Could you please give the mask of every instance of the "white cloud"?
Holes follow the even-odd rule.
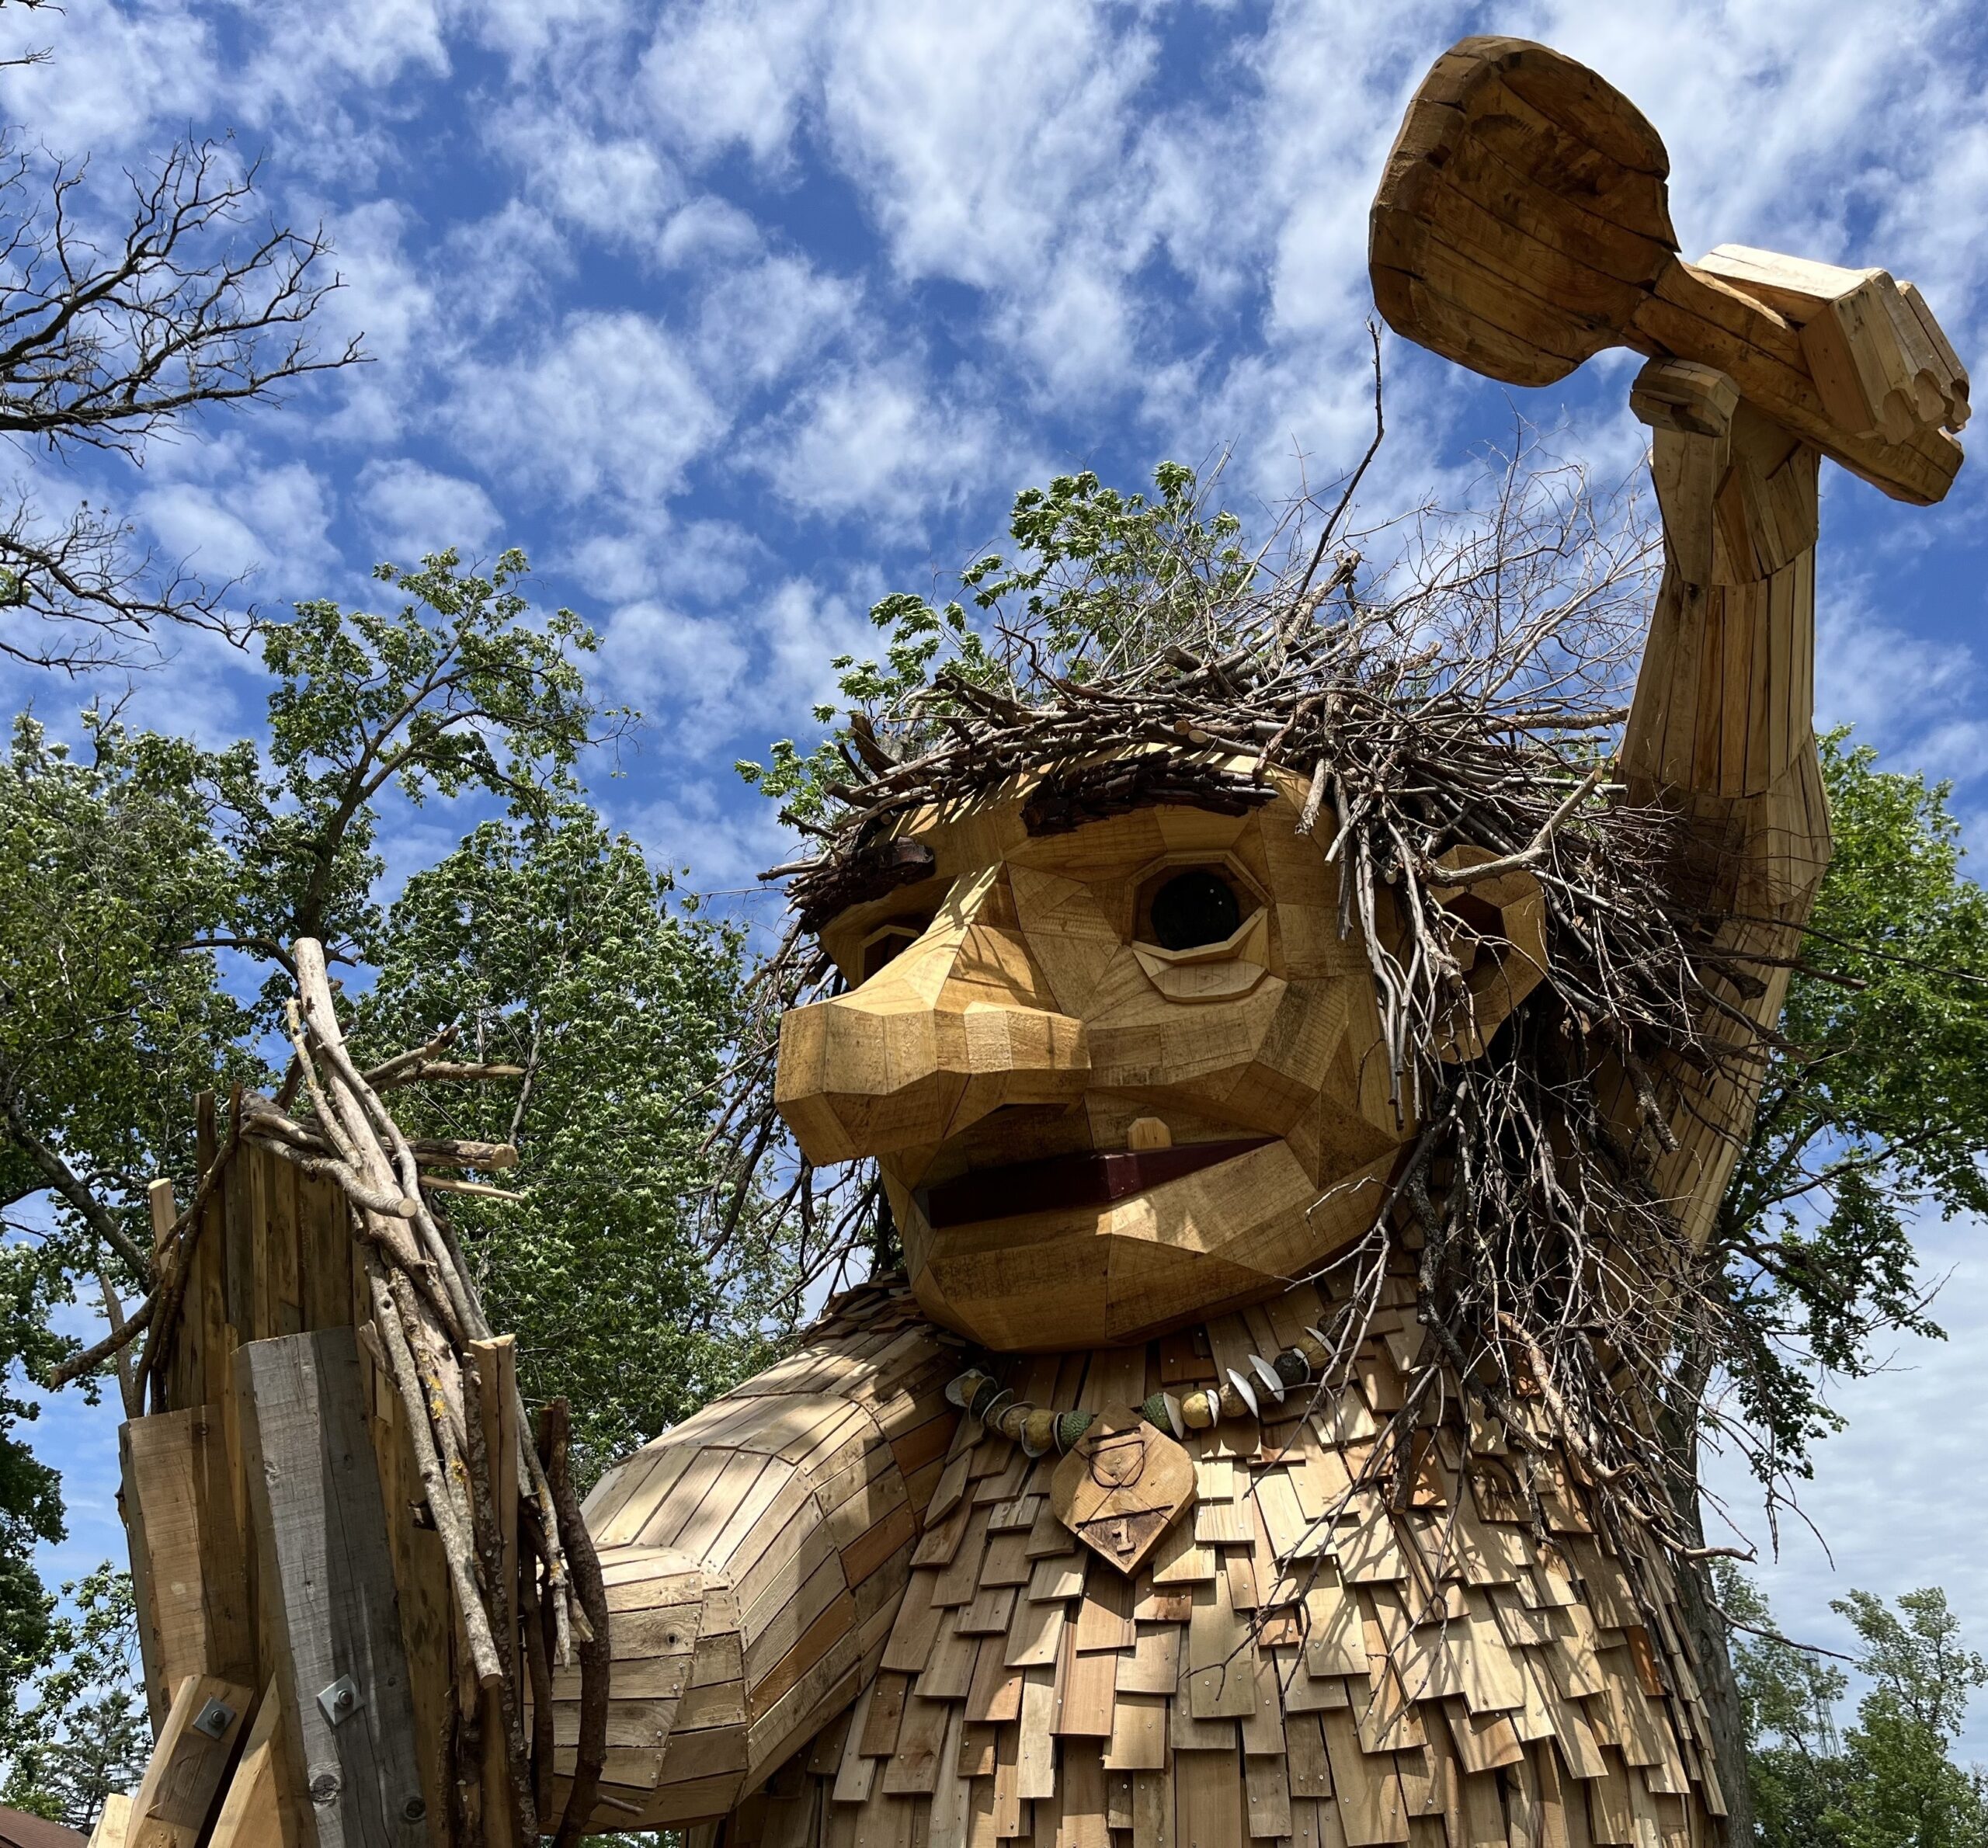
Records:
[[[712,278],[700,305],[697,321],[700,363],[707,377],[757,387],[771,384],[851,328],[858,293],[850,284],[820,274],[804,260],[789,256],[770,256]]]
[[[1124,13],[1007,3],[938,10],[910,0],[878,0],[832,9],[780,0],[748,7],[734,0],[710,0],[667,16],[644,64],[661,129],[696,161],[735,146],[776,167],[795,158],[794,138],[805,126],[858,190],[885,237],[891,266],[904,280],[940,277],[985,291],[995,313],[990,333],[1011,341],[1043,368],[1044,384],[1068,392],[1114,382],[1134,368],[1124,283],[1152,245],[1156,231],[1142,203],[1147,178],[1135,154],[1142,118],[1131,104],[1152,73],[1156,43]]]
[[[611,36],[631,11],[624,0],[482,0],[469,12],[467,22],[485,43],[500,49],[513,60],[515,74],[528,82],[541,76],[547,63],[563,50]]]
[[[1972,651],[1963,644],[1933,640],[1872,615],[1848,599],[1823,600],[1819,622],[1816,659],[1818,723],[1826,727],[1847,724],[1856,727],[1859,742],[1873,743],[1888,753],[1903,748],[1921,749],[1927,738],[1976,703],[1979,669]]]
[[[825,0],[704,0],[702,4],[670,8],[641,63],[639,80],[648,102],[668,132],[694,157],[709,158],[730,144],[742,144],[757,161],[768,162],[783,157],[796,125],[818,53],[815,31],[832,14]]]
[[[575,313],[537,349],[509,363],[469,363],[457,373],[447,416],[463,453],[495,463],[524,485],[545,488],[567,505],[595,500],[654,508],[681,487],[685,471],[722,434],[728,420],[672,335],[647,315],[624,311]]]
[[[752,585],[766,573],[774,560],[764,538],[732,521],[647,516],[625,524],[596,527],[579,533],[550,561],[582,588],[584,600],[610,606],[659,603],[703,613],[736,609]]]
[[[445,75],[450,67],[442,9],[436,0],[257,0],[252,9],[238,0],[255,45],[242,72],[236,94],[259,120],[268,121],[280,110],[298,124],[328,136],[365,96],[411,75]]]
[[[770,671],[766,693],[768,712],[788,723],[801,726],[816,703],[836,703],[836,676],[829,662],[843,654],[866,658],[878,651],[878,634],[844,596],[826,594],[805,579],[791,578],[779,585],[758,617],[766,640]]]
[[[751,658],[746,637],[738,624],[725,617],[695,617],[659,603],[641,600],[615,610],[607,624],[601,649],[601,664],[618,697],[626,697],[652,710],[659,700],[676,709],[727,707],[744,679]]]
[[[761,253],[764,241],[759,228],[749,214],[714,194],[705,193],[692,200],[672,218],[659,241],[658,255],[666,265],[688,266],[703,262],[736,263],[747,261]]]
[[[906,361],[840,367],[805,391],[794,405],[793,420],[760,432],[751,457],[783,497],[811,513],[901,522],[917,528],[933,513],[982,491],[1000,452],[996,419],[981,406],[936,394],[928,377]]]
[[[331,512],[325,482],[307,465],[294,461],[265,467],[248,464],[206,481],[187,479],[164,483],[138,495],[133,511],[167,558],[180,561],[210,583],[248,576],[258,598],[315,595],[337,565],[337,554],[328,539]]]
[[[773,804],[750,795],[736,780],[722,802],[708,788],[690,789],[673,797],[632,805],[613,818],[643,846],[653,863],[684,871],[686,891],[725,895],[718,908],[732,915],[743,915],[762,934],[769,931],[776,942],[785,905],[779,890],[759,884],[757,874],[793,857],[795,837],[778,823]]]
[[[977,285],[1037,286],[1050,252],[1074,234],[1104,233],[1131,200],[1133,178],[1118,171],[1135,120],[1128,105],[1150,75],[1157,47],[1143,32],[1114,30],[1114,16],[1101,9],[1044,8],[1027,0],[938,10],[910,0],[877,0],[839,11],[822,85],[828,135],[843,165],[867,191],[899,268],[909,276],[943,276]]]
[[[513,196],[487,214],[451,224],[430,262],[435,289],[451,350],[490,334],[516,341],[520,329],[544,325],[555,318],[560,300],[569,297],[577,266],[572,251],[554,217],[536,205]]]
[[[875,649],[875,634],[846,596],[824,592],[805,579],[790,577],[770,589],[735,594],[720,612],[700,616],[655,599],[632,602],[615,610],[606,624],[601,650],[602,666],[615,696],[631,700],[653,715],[662,709],[697,714],[696,748],[715,751],[728,739],[755,749],[775,731],[805,732],[812,706],[836,696],[832,657]]]
[[[478,557],[499,536],[502,518],[488,495],[475,482],[433,471],[412,460],[405,458],[368,463],[358,478],[356,498],[370,538],[398,563],[412,564],[426,554],[453,547],[470,558]]]
[[[1741,1521],[1761,1548],[1762,1564],[1748,1571],[1768,1593],[1786,1633],[1842,1651],[1857,1646],[1848,1624],[1827,1608],[1854,1587],[1890,1596],[1927,1584],[1944,1587],[1972,1645],[1988,1638],[1988,1558],[1979,1544],[1983,1506],[1979,1488],[1978,1358],[1988,1337],[1988,1266],[1979,1256],[1983,1226],[1965,1220],[1922,1224],[1917,1235],[1926,1280],[1948,1278],[1931,1311],[1950,1339],[1899,1340],[1886,1369],[1863,1380],[1838,1383],[1830,1395],[1847,1427],[1819,1447],[1815,1480],[1805,1486],[1801,1501],[1820,1539],[1795,1520],[1783,1520],[1780,1558],[1771,1558],[1764,1521],[1757,1514]],[[1718,1459],[1707,1475],[1739,1516],[1758,1507],[1758,1495],[1736,1459]],[[1988,1702],[1977,1701],[1958,1755],[1988,1759]]]
[[[164,3],[127,9],[104,0],[71,0],[61,11],[6,9],[6,56],[44,47],[52,54],[45,64],[0,73],[0,93],[8,122],[32,124],[32,137],[60,155],[113,161],[151,151],[203,114],[221,77],[216,65],[215,23],[192,5]]]
[[[642,139],[628,136],[597,137],[589,133],[558,103],[536,96],[498,115],[489,130],[493,144],[521,169],[529,194],[542,210],[577,225],[610,246],[648,248],[681,198],[682,184],[670,163]]]

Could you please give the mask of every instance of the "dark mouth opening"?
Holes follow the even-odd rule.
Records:
[[[972,1172],[915,1194],[918,1205],[933,1229],[1080,1206],[1101,1207],[1259,1148],[1275,1138],[1256,1137],[1194,1144],[1159,1150],[1076,1154]]]

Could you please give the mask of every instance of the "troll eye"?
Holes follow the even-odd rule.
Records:
[[[866,982],[919,938],[929,926],[929,920],[899,920],[880,926],[867,938],[860,947],[857,981]]]
[[[1233,886],[1218,873],[1209,868],[1195,868],[1178,874],[1161,886],[1151,899],[1149,915],[1152,937],[1163,948],[1176,952],[1224,941],[1240,927],[1242,905]]]

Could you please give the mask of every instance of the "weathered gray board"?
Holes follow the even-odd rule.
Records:
[[[344,1326],[245,1344],[235,1355],[240,1427],[276,1673],[295,1725],[281,1728],[306,1840],[321,1848],[422,1848],[429,1836],[415,1749],[415,1732],[377,1467],[365,1425],[354,1330]],[[320,1698],[348,1678],[356,1704],[334,1723]]]

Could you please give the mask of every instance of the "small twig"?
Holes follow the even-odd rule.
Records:
[[[1607,776],[1611,766],[1606,762],[1597,764],[1548,817],[1526,847],[1502,857],[1466,868],[1446,868],[1426,863],[1423,874],[1430,885],[1439,888],[1467,886],[1530,867],[1540,860],[1558,828]]]

